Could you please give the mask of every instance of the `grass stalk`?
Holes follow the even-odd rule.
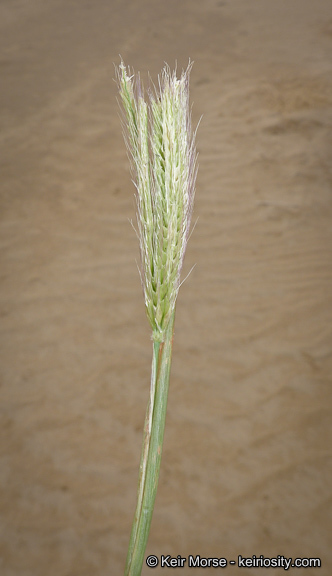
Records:
[[[137,501],[137,505],[132,528],[125,571],[125,576],[139,576],[141,573],[152,517],[157,490],[161,459],[165,425],[173,339],[174,311],[166,332],[164,343],[153,341],[153,353],[151,377],[150,397],[146,414],[139,478]]]

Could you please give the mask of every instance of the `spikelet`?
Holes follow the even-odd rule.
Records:
[[[138,235],[140,244],[141,262],[141,275],[147,315],[152,328],[153,341],[162,342],[170,319],[174,310],[180,284],[180,276],[187,242],[189,235],[195,188],[197,169],[197,155],[195,147],[195,134],[192,134],[189,101],[189,79],[192,63],[182,73],[179,80],[166,64],[158,78],[158,88],[154,87],[149,92],[148,102],[145,101],[139,75],[135,77],[122,61],[117,71],[118,87],[125,115],[125,137],[131,160],[132,171],[136,190]]]

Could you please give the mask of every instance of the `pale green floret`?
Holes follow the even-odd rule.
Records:
[[[140,81],[135,83],[122,62],[118,72],[119,89],[126,117],[127,144],[132,158],[137,194],[137,216],[142,268],[141,274],[147,314],[153,331],[153,339],[162,343],[168,323],[174,310],[180,283],[180,276],[189,230],[194,192],[196,152],[194,146],[194,138],[190,133],[189,92],[188,85],[191,64],[178,80],[166,65],[159,80],[159,91],[151,92],[147,105],[140,90]]]

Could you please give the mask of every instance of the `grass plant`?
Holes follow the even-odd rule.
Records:
[[[158,86],[152,86],[145,97],[139,74],[135,75],[122,61],[116,70],[118,87],[123,111],[123,122],[125,138],[130,158],[133,177],[136,190],[137,214],[137,234],[139,239],[141,259],[140,273],[147,316],[152,329],[153,352],[149,401],[146,415],[138,485],[137,505],[132,528],[124,576],[139,576],[142,569],[157,489],[164,433],[171,361],[176,300],[181,283],[180,278],[187,242],[189,237],[197,170],[197,155],[195,145],[195,135],[192,131],[189,101],[189,78],[192,64],[177,78],[176,71],[172,72],[166,64],[158,78]]]

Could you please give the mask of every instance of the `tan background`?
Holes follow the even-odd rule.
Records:
[[[148,69],[154,79],[165,61],[180,68],[195,60],[191,81],[194,123],[203,115],[198,137],[200,165],[195,216],[200,218],[189,244],[185,269],[197,264],[179,295],[169,406],[160,484],[147,553],[235,558],[239,555],[322,557],[323,568],[290,570],[296,574],[332,575],[331,535],[332,207],[331,187],[332,59],[332,8],[330,0],[84,0],[2,0],[0,7],[1,83],[1,459],[0,468],[1,498],[0,573],[4,576],[105,576],[122,574],[135,502],[142,429],[149,384],[151,344],[135,260],[138,256],[137,240],[128,220],[135,216],[132,185],[118,115],[113,63],[119,63],[119,54],[146,78]],[[285,570],[230,568],[220,569],[174,570],[180,574],[281,575]],[[167,570],[143,568],[143,575],[166,574]]]

